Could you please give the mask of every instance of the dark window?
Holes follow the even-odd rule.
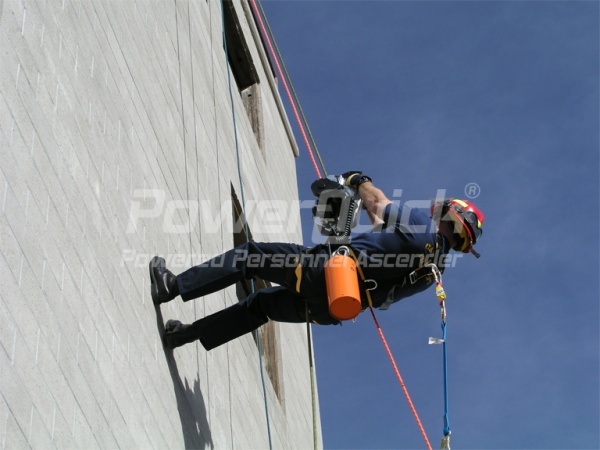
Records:
[[[224,27],[227,55],[231,71],[235,80],[247,114],[259,147],[263,152],[264,157],[263,141],[264,129],[263,131],[262,110],[259,79],[258,74],[251,57],[250,52],[243,34],[241,26],[232,1],[223,1]]]
[[[281,378],[279,374],[280,370],[279,365],[281,359],[280,355],[281,351],[278,337],[279,333],[278,325],[274,322],[270,321],[252,333],[257,347],[260,336],[261,351],[264,368],[270,379],[274,390],[280,402],[283,403],[283,387]],[[252,240],[252,236],[246,222],[241,205],[232,185],[231,192],[232,200],[233,234],[234,246],[238,246],[244,244],[247,240]],[[238,300],[242,300],[252,293],[252,289],[257,290],[263,289],[272,286],[269,282],[255,277],[252,281],[248,280],[244,280],[236,284],[236,292]]]

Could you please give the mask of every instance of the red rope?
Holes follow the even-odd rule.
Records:
[[[405,396],[419,428],[427,446],[428,450],[432,450],[432,448],[418,414],[411,399],[395,361],[392,353],[388,345],[382,330],[377,320],[372,307],[369,307],[372,316],[381,339],[392,364],[395,373],[403,390]]]
[[[258,20],[262,31],[263,37],[265,38],[271,53],[281,80],[282,80],[284,87],[295,116],[309,154],[312,163],[319,180],[322,176],[315,159],[312,148],[310,144],[303,124],[300,118],[297,108],[290,91],[288,84],[284,75],[265,26],[260,12],[256,4],[256,0],[250,0],[251,5]]]

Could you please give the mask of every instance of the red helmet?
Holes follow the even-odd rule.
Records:
[[[460,236],[460,242],[452,249],[466,253],[473,253],[476,257],[478,254],[473,250],[473,246],[482,235],[482,227],[484,220],[484,215],[474,204],[468,201],[456,199],[447,199],[442,202],[434,203],[431,208],[432,217],[439,226],[440,220],[452,220],[454,223],[454,232]]]

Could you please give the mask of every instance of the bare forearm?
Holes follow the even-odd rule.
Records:
[[[380,189],[375,186],[370,182],[365,182],[359,186],[358,191],[359,196],[363,202],[365,208],[371,221],[374,225],[383,221],[383,213],[386,206],[391,203],[391,202]]]

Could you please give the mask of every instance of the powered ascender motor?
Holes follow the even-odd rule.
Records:
[[[345,180],[342,175],[329,175],[331,176],[314,181],[311,186],[311,191],[317,198],[312,210],[313,219],[320,233],[325,236],[338,238],[350,236],[351,231],[358,223],[362,202],[356,190],[350,187],[345,185]]]

